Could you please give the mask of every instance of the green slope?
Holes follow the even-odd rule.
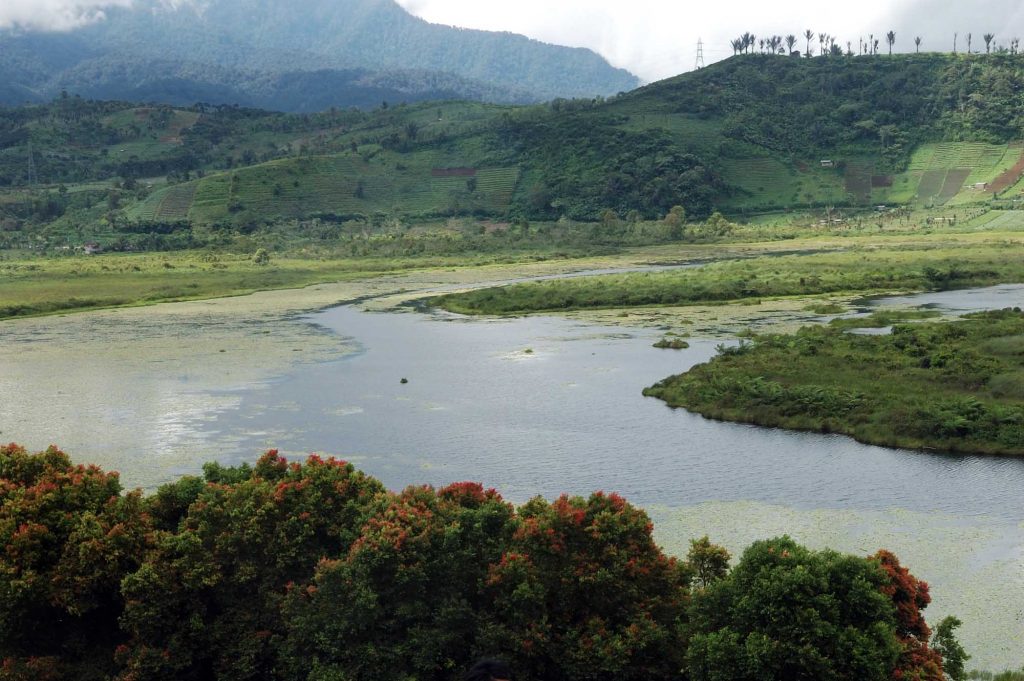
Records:
[[[954,205],[1020,196],[1024,149],[1018,139],[1024,126],[1024,57],[1007,55],[928,55],[801,58],[747,54],[607,100],[556,100],[547,105],[520,107],[447,102],[298,116],[223,107],[177,109],[64,99],[42,106],[0,110],[0,183],[4,218],[38,225],[65,217],[76,188],[129,179],[106,216],[109,221],[185,221],[239,228],[309,217],[389,216],[412,220],[472,214],[507,219],[603,219],[611,210],[619,216],[658,217],[679,204],[695,219],[717,210],[738,214],[832,206],[868,207],[879,204]],[[40,185],[49,185],[48,202],[24,200],[30,145]],[[92,204],[84,221],[101,211]],[[70,189],[58,196],[61,181]]]

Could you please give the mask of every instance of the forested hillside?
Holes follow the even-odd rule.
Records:
[[[409,14],[393,0],[304,1],[300,12],[292,2],[256,0],[172,4],[148,0],[127,9],[109,9],[104,20],[68,33],[0,33],[0,71],[9,87],[0,91],[0,104],[47,100],[64,90],[84,97],[188,105],[200,102],[254,106],[275,110],[313,112],[333,106],[373,107],[383,100],[395,102],[450,98],[525,103],[560,97],[607,95],[634,88],[639,81],[626,71],[612,67],[593,51],[544,44],[515,34],[465,30],[430,24]]]
[[[223,234],[267,228],[286,220],[361,221],[364,225],[470,216],[511,221],[568,219],[606,222],[660,218],[679,205],[690,219],[704,219],[717,210],[731,216],[800,209],[867,208],[881,204],[952,208],[1022,196],[1024,163],[1024,56],[1006,54],[795,57],[749,54],[615,97],[566,100],[524,107],[452,102],[378,107],[373,111],[328,110],[314,115],[290,115],[233,107],[170,107],[94,102],[68,95],[46,105],[0,110],[0,215],[8,244],[44,229],[46,243],[116,240],[118,234],[189,229]],[[295,79],[288,84],[301,97],[314,83]]]

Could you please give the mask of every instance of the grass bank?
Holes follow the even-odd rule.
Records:
[[[644,394],[716,419],[803,430],[843,433],[870,444],[977,454],[1024,455],[1024,315],[1017,309],[975,314],[957,322],[934,322],[896,325],[890,335],[859,335],[846,332],[840,325],[807,327],[794,334],[757,336],[737,347],[723,348],[715,359],[646,389]]]
[[[341,282],[421,269],[484,266],[499,263],[527,263],[548,259],[542,254],[524,254],[366,258],[271,256],[269,262],[257,265],[252,254],[217,254],[193,251],[157,254],[116,254],[89,256],[35,257],[12,258],[0,262],[0,319],[164,302],[217,298],[277,289],[297,288],[328,282]]]
[[[869,248],[852,240],[846,251],[769,257],[713,263],[698,269],[599,276],[521,284],[434,297],[432,304],[454,312],[466,314],[511,314],[591,309],[719,303],[777,297],[892,291],[942,290],[1024,281],[1024,262],[1019,257],[1020,237],[961,240],[945,236],[931,241],[903,242],[895,239],[889,244]]]

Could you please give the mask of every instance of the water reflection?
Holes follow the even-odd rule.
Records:
[[[1024,461],[908,452],[863,445],[843,436],[793,432],[711,421],[641,396],[643,387],[713,356],[716,341],[692,340],[689,351],[653,350],[657,332],[593,326],[549,317],[468,321],[445,314],[374,314],[343,306],[307,318],[360,344],[361,351],[345,360],[299,369],[275,385],[270,394],[244,398],[239,410],[220,419],[221,433],[241,432],[249,421],[272,422],[291,436],[273,444],[295,454],[316,451],[359,457],[364,469],[395,489],[416,482],[444,483],[464,479],[479,479],[519,500],[535,494],[586,493],[595,489],[617,490],[641,505],[750,500],[808,508],[905,509],[1016,519],[1022,514],[1018,491],[1024,486]],[[239,456],[248,457],[266,438],[239,438]]]

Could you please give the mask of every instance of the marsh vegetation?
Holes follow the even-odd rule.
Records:
[[[901,447],[981,454],[1024,455],[1024,315],[1017,309],[972,314],[960,321],[896,324],[889,335],[862,335],[845,332],[844,325],[806,327],[795,334],[754,336],[737,346],[722,346],[717,357],[678,376],[670,377],[645,390],[645,394],[713,418],[804,430],[845,433],[863,442]]]

